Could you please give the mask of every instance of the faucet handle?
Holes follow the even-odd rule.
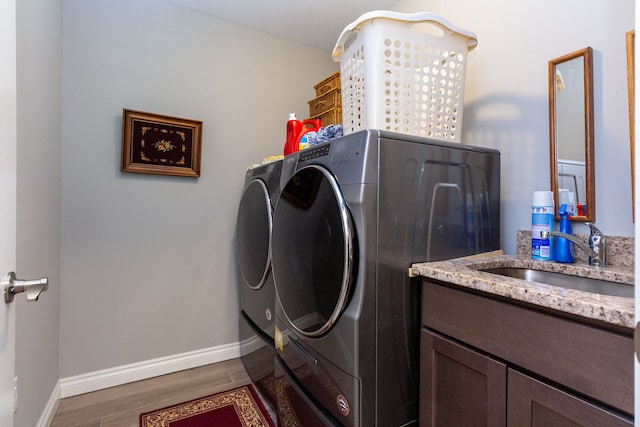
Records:
[[[606,245],[606,238],[603,232],[596,227],[594,223],[588,222],[585,224],[590,228],[589,245],[593,251],[598,254],[598,258],[596,259],[589,258],[589,263],[596,266],[600,265],[604,267],[606,259],[605,257]]]

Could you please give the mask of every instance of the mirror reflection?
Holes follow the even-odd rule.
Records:
[[[593,165],[593,111],[592,76],[592,49],[588,47],[556,59],[549,62],[550,133],[551,173],[551,188],[554,193],[556,213],[561,204],[566,204],[573,220],[580,221],[595,221]]]

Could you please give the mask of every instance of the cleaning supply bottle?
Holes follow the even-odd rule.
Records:
[[[302,122],[302,129],[299,135],[299,139],[298,144],[299,150],[301,150],[309,147],[308,136],[313,132],[317,133],[322,126],[322,121],[320,117],[313,119],[309,119]]]
[[[573,263],[575,262],[573,246],[572,242],[560,236],[555,236],[555,261],[562,263]],[[568,234],[572,234],[572,227],[569,212],[566,204],[562,204],[558,212],[560,219],[560,230],[558,231]]]
[[[531,228],[532,234],[532,258],[540,260],[554,260],[553,254],[552,235],[547,238],[542,238],[541,231],[552,231],[554,228],[554,216],[555,208],[552,191],[536,191],[533,193],[532,216],[532,224]]]
[[[302,130],[302,123],[298,121],[295,113],[290,113],[286,129],[286,141],[284,147],[284,156],[298,151],[299,143],[299,136]]]
[[[290,113],[287,125],[287,129],[286,140],[284,148],[284,156],[299,151],[301,144],[305,147],[306,141],[305,135],[310,132],[317,132],[323,124],[319,117],[315,119],[309,119],[302,121],[297,120],[296,113]]]

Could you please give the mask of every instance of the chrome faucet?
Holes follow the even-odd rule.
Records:
[[[557,231],[541,231],[540,236],[546,239],[551,235],[564,238],[571,242],[589,255],[589,264],[595,266],[606,266],[606,239],[604,234],[592,223],[585,223],[590,229],[590,234],[588,243],[580,239],[573,235]]]
[[[587,222],[586,225],[590,227],[589,246],[592,250],[598,254],[594,263],[591,259],[589,260],[590,264],[597,266],[606,266],[606,238],[604,234],[591,222]]]

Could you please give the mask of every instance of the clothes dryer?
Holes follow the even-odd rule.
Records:
[[[267,385],[273,380],[274,336],[274,315],[275,291],[271,268],[271,249],[273,205],[280,193],[280,183],[282,167],[282,159],[261,166],[249,168],[245,176],[245,184],[237,214],[236,234],[237,252],[240,274],[238,287],[240,307],[239,320],[241,355],[244,364],[251,378],[271,403],[276,402],[273,393]]]
[[[409,277],[408,270],[413,263],[454,258],[499,248],[500,158],[498,151],[367,129],[300,152],[288,161],[296,161],[295,171],[283,187],[274,211],[272,261],[277,296],[275,333],[276,355],[277,413],[282,426],[330,425],[394,427],[418,424],[420,279]]]

